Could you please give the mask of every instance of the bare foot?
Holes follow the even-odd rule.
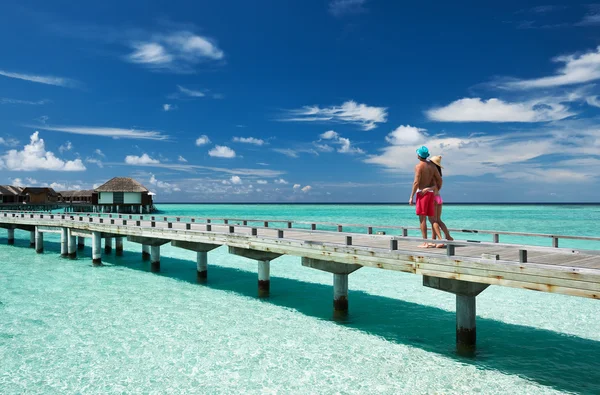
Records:
[[[446,248],[446,245],[444,244],[439,244],[435,247],[438,248]]]
[[[436,244],[434,243],[427,243],[427,248],[435,248],[436,246]]]
[[[453,241],[454,240],[453,237],[449,236],[448,235],[446,239],[449,241]]]
[[[419,244],[418,248],[429,248],[429,244],[428,243],[424,243],[420,245]]]

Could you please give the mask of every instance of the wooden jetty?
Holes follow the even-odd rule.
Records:
[[[268,296],[270,285],[270,262],[283,255],[301,256],[303,266],[333,273],[334,312],[342,314],[348,311],[348,275],[363,267],[370,267],[423,275],[423,285],[456,295],[456,338],[459,351],[473,350],[476,343],[476,296],[490,285],[495,285],[590,298],[600,299],[600,250],[559,248],[559,239],[584,240],[590,242],[600,242],[600,238],[474,230],[453,230],[458,232],[487,234],[492,237],[492,242],[456,241],[443,241],[448,248],[417,249],[424,239],[408,236],[408,231],[416,228],[402,227],[251,219],[217,218],[167,217],[136,215],[74,213],[54,214],[31,212],[0,212],[0,226],[8,230],[8,244],[14,243],[14,229],[30,231],[30,246],[43,253],[43,235],[48,232],[61,234],[61,256],[76,258],[78,250],[83,248],[85,238],[91,238],[93,265],[102,265],[101,239],[105,239],[104,254],[110,254],[115,240],[115,254],[123,254],[123,239],[142,245],[142,258],[151,260],[151,271],[160,271],[160,247],[168,243],[176,247],[197,252],[197,269],[199,281],[206,281],[208,270],[208,252],[220,246],[228,246],[230,253],[251,259],[258,262],[258,296]],[[551,246],[546,247],[529,245],[500,243],[500,235],[540,237],[551,239]],[[383,229],[398,231],[401,235],[384,234]]]

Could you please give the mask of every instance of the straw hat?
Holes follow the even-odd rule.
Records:
[[[435,164],[441,168],[443,169],[443,166],[441,166],[441,162],[442,156],[438,155],[439,156],[433,156],[429,158],[430,162],[434,163]]]

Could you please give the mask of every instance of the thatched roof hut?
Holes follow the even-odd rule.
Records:
[[[94,192],[136,192],[141,193],[148,192],[150,191],[140,183],[132,178],[126,177],[115,177],[110,180],[104,184],[94,190]]]

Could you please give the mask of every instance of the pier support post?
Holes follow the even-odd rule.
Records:
[[[197,254],[197,277],[198,281],[206,281],[207,277],[207,272],[208,266],[207,268],[208,260],[208,253],[205,251],[198,251]]]
[[[10,245],[14,245],[15,239],[14,233],[14,229],[9,229],[11,228],[7,229],[7,244]]]
[[[333,274],[334,301],[333,299],[334,315],[335,318],[342,318],[346,316],[348,312],[348,275],[361,268],[363,266],[356,264],[349,264],[303,257],[302,260],[302,265],[308,267],[328,272]]]
[[[68,228],[61,228],[61,257],[67,257],[68,255]]]
[[[476,344],[476,296],[463,295],[457,294],[456,297],[456,338],[457,350],[460,352],[467,352],[475,348]]]
[[[104,250],[107,255],[111,254],[112,250],[112,238],[110,237],[106,237],[105,240],[105,246]]]
[[[35,232],[35,247],[36,253],[40,254],[43,253],[44,249],[43,242],[43,234],[36,225]]]
[[[206,243],[192,242],[175,240],[171,242],[172,246],[188,250],[195,251],[197,254],[196,258],[197,266],[197,276],[198,282],[202,283],[207,281],[207,276],[208,252],[221,246],[217,244],[208,244]]]
[[[35,231],[30,231],[30,248],[35,248],[36,242],[36,235]]]
[[[456,295],[456,345],[458,354],[472,355],[475,350],[476,344],[476,296],[490,285],[486,284],[465,281],[427,276],[423,276],[423,284],[424,286],[451,293]]]
[[[148,245],[143,244],[142,247],[142,260],[150,260],[150,246]]]
[[[77,249],[79,250],[83,250],[85,247],[85,238],[82,236],[78,236],[77,239]]]
[[[122,256],[123,254],[123,238],[121,237],[116,237],[115,240],[115,252],[116,256]]]
[[[270,293],[270,261],[266,260],[260,261],[259,259],[258,264],[258,297],[268,297]]]
[[[99,232],[92,232],[92,258],[93,266],[100,266],[102,265],[101,258],[101,233]]]
[[[160,246],[151,246],[151,271],[154,272],[159,272],[160,270]]]
[[[270,261],[279,257],[281,254],[271,252],[248,249],[230,246],[228,251],[232,254],[240,256],[258,261],[258,297],[268,297],[270,293]]]
[[[76,242],[76,236],[73,235],[72,229],[68,229],[68,255],[70,259],[76,259],[76,251],[77,247]]]
[[[348,274],[339,274],[333,273],[334,297],[334,301],[333,303],[335,312],[348,312]]]

